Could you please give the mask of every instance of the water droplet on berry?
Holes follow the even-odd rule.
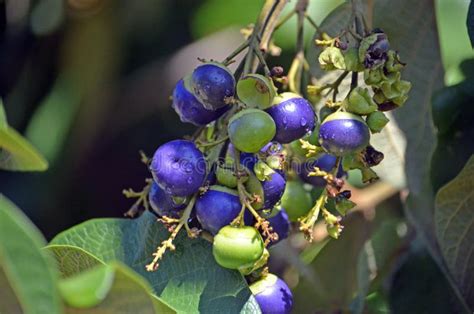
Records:
[[[300,120],[300,125],[303,127],[307,125],[307,121],[303,116]]]
[[[188,184],[192,184],[193,182],[194,181],[192,177],[188,177],[187,182]]]
[[[282,125],[286,125],[288,122],[286,115],[283,119],[282,123],[284,124]]]

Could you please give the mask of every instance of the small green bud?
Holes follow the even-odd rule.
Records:
[[[273,169],[282,169],[282,159],[280,156],[276,155],[271,155],[267,157],[265,161],[268,166]]]
[[[335,207],[338,212],[342,215],[346,215],[349,210],[356,206],[356,204],[350,200],[346,198],[336,198],[335,203]]]
[[[364,80],[367,85],[377,85],[382,82],[384,76],[383,73],[383,69],[381,68],[377,68],[375,69],[366,69],[364,72]]]
[[[377,133],[381,131],[389,121],[385,114],[379,111],[375,111],[367,116],[366,122],[370,129],[372,133]]]
[[[399,59],[399,56],[397,52],[393,50],[389,50],[387,53],[388,58],[385,64],[385,67],[388,72],[398,72],[402,70],[405,65],[406,64],[402,63]]]
[[[234,188],[237,187],[237,181],[238,181],[233,168],[232,164],[223,164],[225,165],[218,166],[216,170],[216,177],[219,183],[230,188]]]
[[[346,67],[344,60],[344,57],[340,49],[335,47],[326,47],[321,53],[318,58],[321,68],[328,71],[330,70],[339,69],[344,70]]]
[[[362,64],[359,60],[358,53],[358,49],[356,48],[349,48],[343,53],[345,66],[345,70],[355,72],[360,72],[364,70],[364,68]]]
[[[338,224],[336,225],[327,225],[326,228],[329,235],[330,236],[335,239],[338,239],[342,231],[342,229],[340,225]]]
[[[328,212],[324,215],[324,218],[327,224],[330,225],[335,225],[339,223],[340,219],[340,218]]]
[[[346,109],[350,112],[361,115],[366,115],[377,110],[377,106],[370,95],[368,89],[359,87],[356,87],[350,94],[346,105]]]
[[[255,163],[254,170],[255,174],[259,181],[264,181],[270,178],[269,177],[269,176],[276,172],[269,166],[265,163],[259,160],[256,164]]]
[[[362,162],[358,153],[354,153],[356,154],[350,154],[343,157],[342,162],[342,166],[344,171],[348,171],[353,169],[357,169],[364,168],[365,166],[363,162]]]
[[[362,182],[365,183],[370,183],[375,181],[379,179],[379,178],[375,171],[374,171],[370,168],[364,167],[366,168],[361,168],[362,178]]]

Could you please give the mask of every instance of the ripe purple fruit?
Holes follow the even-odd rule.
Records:
[[[291,291],[285,282],[273,274],[267,274],[266,276],[250,285],[250,289],[260,307],[262,314],[286,314],[291,313],[293,302],[293,297]]]
[[[317,167],[321,170],[327,172],[331,172],[335,165],[338,158],[330,154],[324,154],[324,153],[314,158],[311,158],[301,165],[301,169],[299,173],[301,179],[305,182],[318,187],[323,187],[327,184],[324,178],[320,176],[309,176],[308,174],[314,171],[314,167]],[[337,178],[342,177],[345,173],[340,164],[337,174]]]
[[[213,110],[226,106],[226,98],[234,96],[235,92],[235,79],[231,72],[224,66],[220,64],[212,62],[205,63],[197,67],[193,72],[191,77],[191,81],[194,93],[196,96],[202,103],[206,109]]]
[[[269,221],[271,227],[273,228],[273,232],[276,232],[278,235],[278,240],[270,242],[269,246],[275,245],[282,240],[287,238],[289,234],[290,228],[290,221],[287,213],[284,208],[274,208],[272,211],[271,216],[266,219]]]
[[[276,125],[276,132],[274,140],[283,143],[289,143],[303,137],[314,129],[316,115],[311,105],[307,100],[296,94],[292,93],[284,93],[279,96],[275,97],[273,105],[266,110],[274,120]]]
[[[204,106],[194,95],[190,90],[187,83],[187,78],[181,80],[177,83],[173,92],[173,101],[172,106],[179,116],[182,122],[188,122],[198,126],[205,125],[218,118],[229,109],[229,106],[225,106],[215,110],[207,110]]]
[[[327,152],[337,156],[343,156],[363,150],[369,143],[370,137],[369,128],[363,119],[356,115],[346,112],[337,112],[328,116],[321,125],[319,131],[319,141],[321,145]]]
[[[250,175],[249,178],[245,184],[248,191],[253,194],[258,195],[260,199],[259,201],[253,204],[256,209],[272,209],[280,200],[284,192],[286,184],[286,181],[282,174],[277,171],[271,174],[267,180],[261,181],[253,174]]]
[[[207,230],[213,234],[215,234],[223,227],[230,224],[236,217],[239,213],[242,207],[239,198],[237,191],[221,186],[211,186],[208,191],[197,199],[195,206],[197,218],[204,229]]]
[[[186,204],[183,202],[176,202],[172,195],[165,193],[165,191],[159,187],[157,183],[153,182],[149,192],[148,198],[150,205],[155,213],[162,217],[165,216],[175,218],[179,218],[179,211],[185,208]]]
[[[175,196],[188,196],[197,192],[199,188],[203,183],[206,177],[206,162],[203,154],[197,148],[193,142],[186,140],[175,140],[164,144],[157,149],[153,157],[150,168],[155,181],[168,194]]]

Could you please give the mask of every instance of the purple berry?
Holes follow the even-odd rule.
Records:
[[[193,142],[185,140],[174,140],[159,147],[154,154],[150,168],[155,181],[160,187],[164,189],[166,193],[176,196],[188,196],[197,192],[203,183],[206,177],[206,162],[203,154],[197,148]]]
[[[266,276],[250,285],[250,289],[260,307],[262,314],[286,314],[291,313],[293,302],[293,297],[291,291],[285,282],[273,274],[267,274]]]
[[[275,98],[274,105],[267,109],[266,110],[274,120],[276,125],[276,133],[273,140],[283,143],[289,143],[303,137],[313,130],[315,126],[315,119],[316,115],[310,103],[305,99],[294,93],[284,93],[278,97]]]
[[[274,245],[282,240],[287,238],[289,234],[290,228],[290,221],[287,213],[284,208],[277,209],[279,208],[274,208],[271,216],[267,219],[272,227],[274,232],[278,233],[278,240],[270,242],[270,246]]]
[[[206,109],[200,101],[190,91],[187,87],[184,80],[179,80],[173,92],[173,101],[172,106],[179,116],[182,122],[188,122],[193,124],[199,126],[205,125],[218,118],[229,109],[229,106],[225,106],[220,108],[216,110],[210,110]]]
[[[193,72],[191,77],[191,81],[194,93],[196,96],[202,103],[206,109],[213,110],[226,106],[225,98],[234,96],[235,92],[235,79],[231,72],[225,67],[219,64],[210,62],[211,63],[205,63],[197,67]]]
[[[369,143],[370,137],[369,128],[363,119],[356,115],[345,112],[337,112],[328,116],[321,125],[319,131],[319,141],[321,145],[327,152],[337,156],[342,156],[363,150]]]
[[[299,172],[300,178],[305,182],[314,186],[323,187],[327,184],[323,177],[319,176],[308,176],[309,173],[314,171],[314,167],[317,167],[321,170],[327,172],[331,172],[334,167],[336,163],[337,157],[329,154],[321,154],[315,158],[311,158],[301,165],[301,168]],[[341,165],[340,165],[337,173],[337,177],[339,178],[345,175]]]
[[[165,191],[159,187],[157,183],[153,182],[149,193],[148,198],[150,205],[155,213],[162,217],[165,216],[175,218],[179,218],[179,211],[186,207],[186,203],[176,203],[172,196],[172,195],[165,193]]]
[[[204,229],[210,231],[214,236],[223,227],[230,224],[236,217],[239,213],[242,207],[239,198],[237,191],[221,186],[211,186],[209,190],[198,198],[195,205],[197,218]]]

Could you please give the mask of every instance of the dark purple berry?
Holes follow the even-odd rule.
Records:
[[[284,71],[283,67],[279,66],[275,66],[271,69],[271,73],[272,77],[279,77],[283,76],[284,72]]]
[[[193,142],[185,140],[174,140],[159,147],[154,154],[150,168],[155,181],[167,193],[176,196],[187,196],[197,192],[203,183],[206,177],[206,162],[203,154],[197,148]]]
[[[193,124],[197,126],[205,125],[218,118],[229,109],[229,106],[225,106],[220,108],[216,110],[210,110],[206,109],[203,105],[185,85],[184,80],[179,80],[173,92],[173,101],[172,106],[179,116],[182,122],[188,122]]]
[[[234,96],[235,92],[235,79],[231,72],[225,67],[217,63],[209,62],[211,63],[205,63],[197,67],[193,72],[191,77],[191,81],[194,93],[196,96],[202,103],[206,109],[213,110],[226,106],[226,98]]]
[[[211,186],[207,192],[206,192],[197,199],[195,206],[197,218],[204,229],[215,235],[223,227],[230,224],[237,216],[242,208],[237,191],[221,186]]]
[[[363,158],[368,167],[372,167],[377,165],[383,160],[384,156],[385,155],[381,152],[376,150],[375,150],[371,145],[367,146],[363,153]]]
[[[327,152],[337,156],[342,156],[363,150],[369,143],[370,137],[369,129],[365,121],[358,116],[347,112],[336,112],[336,113],[329,115],[322,123],[319,130],[319,141],[321,145]]]
[[[290,314],[293,306],[293,297],[291,291],[285,282],[273,274],[267,274],[266,276],[250,285],[251,291],[260,307],[262,314]]]
[[[366,38],[372,42],[365,52],[365,57],[363,61],[365,68],[371,68],[378,65],[383,64],[387,59],[387,53],[390,48],[389,42],[386,34],[382,30],[378,29],[373,31],[372,35]]]
[[[283,143],[289,143],[295,140],[302,138],[313,130],[315,126],[315,119],[316,115],[310,103],[305,99],[294,93],[282,93],[279,97],[275,97],[274,105],[265,110],[268,112],[275,122],[276,128],[276,133],[273,140]]]
[[[309,173],[314,171],[314,168],[317,167],[321,170],[327,172],[331,172],[335,166],[337,159],[335,156],[328,154],[322,154],[318,156],[310,158],[304,163],[300,166],[301,168],[299,173],[301,179],[305,182],[318,187],[324,187],[327,183],[325,179],[321,176],[309,176]],[[342,168],[342,165],[340,165],[337,174],[337,178],[340,178],[345,175],[345,173]]]
[[[269,218],[265,218],[269,221],[271,228],[272,226],[274,232],[278,234],[278,241],[271,241],[269,245],[271,246],[274,245],[282,240],[287,238],[289,234],[290,228],[290,221],[287,213],[284,208],[277,209],[279,208],[275,208],[272,210],[272,214]]]
[[[157,183],[153,182],[149,192],[148,198],[150,205],[155,213],[162,217],[163,216],[174,218],[179,218],[179,211],[185,208],[186,204],[183,202],[178,203],[173,199],[172,195],[165,193],[165,191],[159,187]]]

